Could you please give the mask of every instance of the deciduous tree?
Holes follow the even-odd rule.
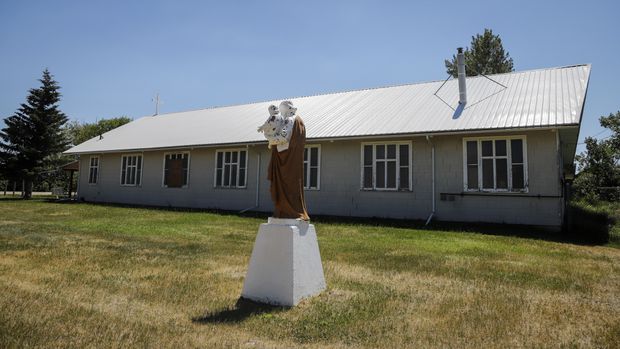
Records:
[[[579,173],[575,179],[574,186],[575,192],[578,197],[582,197],[590,200],[605,200],[609,201],[620,200],[620,167],[619,163],[620,159],[620,111],[615,114],[611,114],[608,116],[602,116],[599,120],[602,127],[612,130],[612,134],[600,140],[590,137],[585,138],[586,150],[587,151],[576,156],[576,160],[578,164]]]
[[[67,132],[73,145],[78,145],[94,137],[96,137],[132,121],[129,117],[123,116],[109,119],[101,119],[95,123],[81,123],[77,121],[70,122],[67,126]]]

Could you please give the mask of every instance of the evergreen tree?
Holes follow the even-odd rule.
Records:
[[[31,198],[33,181],[38,172],[49,166],[52,161],[53,156],[65,150],[69,142],[62,129],[67,121],[67,116],[59,110],[58,105],[61,96],[58,84],[46,68],[40,81],[42,86],[30,90],[27,99],[14,114],[4,120],[5,126],[0,132],[0,159],[2,167],[7,172],[9,178],[21,178],[24,182],[24,198]]]
[[[514,71],[513,65],[513,61],[508,52],[504,50],[501,39],[498,35],[494,35],[491,29],[485,29],[482,35],[478,34],[472,38],[471,45],[464,50],[464,54],[467,76],[473,76],[481,74],[485,75],[503,73]],[[457,62],[456,55],[453,55],[452,60],[445,60],[445,65],[448,73],[454,77],[458,76],[457,67]]]

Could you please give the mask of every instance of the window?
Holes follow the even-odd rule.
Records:
[[[480,139],[464,138],[464,189],[470,191],[527,191],[527,175],[526,144],[524,135],[511,137],[478,138]]]
[[[121,185],[126,186],[141,186],[142,164],[142,155],[134,154],[136,155],[123,155],[121,163]]]
[[[306,146],[304,150],[304,189],[314,189],[318,190],[320,186],[320,145],[312,145],[310,146]]]
[[[231,150],[227,151],[216,151],[216,163],[215,186],[217,187],[230,188],[245,188],[246,184],[247,153],[246,150]]]
[[[91,184],[97,184],[98,180],[99,158],[98,156],[92,156],[91,158],[90,156],[89,171],[89,176],[88,183]]]
[[[361,185],[363,189],[374,190],[411,190],[411,142],[395,142],[393,143],[366,143],[362,144],[362,162]]]
[[[181,153],[166,153],[164,156],[164,162],[163,187],[176,188],[187,187],[189,178],[189,152],[183,152]]]

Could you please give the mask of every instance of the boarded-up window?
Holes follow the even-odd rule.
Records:
[[[126,186],[138,186],[141,184],[142,164],[142,155],[123,155],[121,163],[121,185]]]
[[[522,191],[526,189],[526,184],[525,139],[521,137],[512,137],[500,138],[496,137],[492,139],[486,139],[464,140],[465,151],[464,158],[465,163],[464,170],[464,185],[466,190],[501,191]]]
[[[362,188],[376,190],[411,190],[410,180],[411,162],[411,154],[410,143],[400,143],[367,144],[362,144]]]
[[[215,187],[231,188],[243,188],[246,186],[247,166],[247,152],[243,150],[220,151],[219,149],[216,153],[216,162]]]
[[[164,162],[164,186],[171,188],[187,187],[189,180],[189,153],[170,153],[165,155]]]
[[[98,182],[99,166],[99,157],[95,156],[91,157],[90,156],[89,169],[89,178],[88,183],[91,184],[95,184]]]
[[[320,163],[320,147],[316,145],[305,146],[304,153],[304,189],[319,189]]]

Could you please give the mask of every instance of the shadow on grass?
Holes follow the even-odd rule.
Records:
[[[610,240],[610,226],[615,223],[614,217],[603,211],[577,203],[573,203],[569,205],[567,212],[567,231],[572,238],[585,243],[596,244],[607,244]]]
[[[250,317],[260,315],[266,313],[271,313],[283,311],[289,308],[286,307],[269,305],[252,301],[244,298],[239,298],[233,307],[218,311],[212,312],[208,312],[204,315],[192,318],[192,322],[201,324],[214,323],[239,323]]]
[[[72,199],[64,198],[56,199],[55,196],[47,195],[40,195],[34,196],[28,199],[25,199],[20,196],[9,196],[11,195],[4,196],[0,193],[0,201],[10,201],[33,202],[52,202],[71,201],[76,202],[76,201]]]
[[[10,197],[6,196],[8,197],[0,197],[0,200],[3,201],[26,201],[26,200],[20,197]]]
[[[100,206],[106,207],[129,208],[135,208],[156,211],[181,212],[190,213],[211,213],[220,215],[241,217],[262,218],[267,219],[271,214],[267,212],[249,211],[242,213],[232,210],[225,210],[214,208],[205,207],[203,208],[183,207],[167,206],[147,205],[133,204],[128,204],[108,202],[95,202],[80,200],[65,200],[47,199],[48,202],[61,204],[66,203],[77,203]]]
[[[374,217],[368,218],[325,216],[312,216],[312,222],[317,223],[342,224],[363,225],[377,227],[384,227],[408,229],[424,230],[436,232],[460,232],[499,236],[506,236],[533,239],[557,242],[580,243],[568,235],[558,230],[553,230],[548,227],[525,225],[498,223],[470,222],[457,222],[433,220],[428,226],[424,220],[391,219]]]
[[[436,231],[477,233],[486,235],[505,236],[584,245],[590,245],[605,244],[608,240],[603,237],[609,235],[609,217],[597,215],[594,219],[604,223],[595,225],[599,230],[594,236],[587,230],[594,225],[582,225],[578,223],[576,227],[569,225],[566,231],[553,231],[546,227],[525,225],[473,222],[461,222],[433,221],[427,227],[424,220],[396,219],[371,217],[330,216],[326,215],[311,215],[311,222],[316,223],[322,223],[338,225],[364,225],[376,227],[384,227]],[[138,208],[150,210],[196,213],[211,213],[220,215],[242,217],[267,219],[271,214],[270,212],[252,211],[243,212],[210,208],[191,208],[110,203],[100,202],[85,202],[92,205],[116,207]],[[591,221],[588,217],[593,216],[587,214],[582,210],[568,210],[567,214],[576,218],[572,221],[580,222],[584,219]],[[50,202],[61,203],[84,203],[84,201],[60,201],[50,200]]]

